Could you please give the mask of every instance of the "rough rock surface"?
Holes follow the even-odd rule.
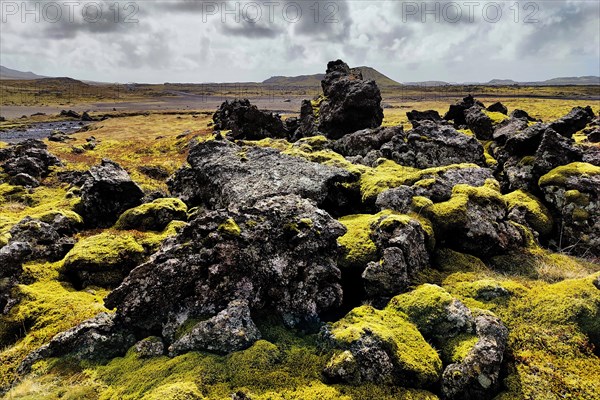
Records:
[[[170,338],[180,325],[190,318],[214,315],[227,307],[230,302],[236,300],[246,300],[251,310],[267,310],[282,317],[290,327],[317,321],[319,313],[340,306],[342,297],[340,272],[335,263],[337,248],[336,238],[345,232],[343,226],[307,200],[293,195],[260,200],[254,207],[233,211],[215,211],[200,215],[188,224],[178,236],[170,240],[149,261],[133,270],[123,284],[109,294],[105,302],[108,307],[117,309],[116,318],[133,329],[163,330],[163,337]]]
[[[555,121],[550,124],[550,128],[562,135],[567,137],[571,137],[576,132],[583,129],[594,118],[594,114],[590,106],[586,107],[587,108],[577,107],[573,108],[568,114]]]
[[[395,135],[405,135],[402,126],[397,126],[395,127],[383,127],[372,129],[365,129],[347,135],[333,142],[332,149],[338,153],[347,156],[366,156],[369,152],[380,149],[383,145],[391,140]]]
[[[454,122],[455,127],[466,125],[465,111],[476,105],[479,107],[484,108],[484,105],[479,101],[475,99],[472,95],[468,95],[468,96],[450,106],[448,112],[444,115],[443,119],[448,121],[451,120]]]
[[[490,117],[483,112],[482,108],[475,106],[468,109],[464,112],[465,120],[468,127],[476,136],[479,140],[491,140],[494,130],[492,121]]]
[[[328,62],[326,74],[322,82],[323,91],[325,98],[320,104],[318,118],[318,130],[330,138],[335,139],[358,130],[379,127],[383,119],[383,110],[381,106],[381,95],[376,83],[371,80],[363,80],[361,74],[352,71],[342,60]]]
[[[282,138],[287,136],[287,131],[279,115],[259,110],[255,105],[252,105],[248,99],[241,100],[225,101],[215,113],[213,117],[214,125],[214,129],[219,130],[230,130],[233,139],[257,140],[269,137]]]
[[[482,145],[474,138],[457,131],[450,126],[440,125],[430,121],[422,121],[419,127],[405,133],[405,136],[398,135],[393,137],[392,141],[382,146],[381,151],[384,156],[402,165],[415,167],[420,169],[460,163],[473,163],[484,167],[485,161]]]
[[[510,118],[503,121],[496,126],[493,133],[493,139],[496,143],[500,145],[504,145],[507,139],[515,135],[519,132],[527,128],[528,124],[527,120],[518,118]]]
[[[14,178],[21,174],[21,180],[25,178],[25,175],[34,180],[28,179],[31,187],[36,187],[35,182],[47,176],[50,172],[50,167],[63,165],[58,158],[48,152],[46,144],[39,140],[29,139],[13,146],[6,148],[0,150],[0,161],[5,172],[10,176]]]
[[[140,204],[144,194],[138,185],[132,181],[128,173],[118,164],[112,161],[104,159],[99,165],[93,167],[88,171],[85,182],[81,189],[81,203],[79,204],[78,211],[84,219],[87,226],[96,227],[108,227],[112,226],[123,212]]]
[[[445,398],[452,399],[464,399],[469,400],[490,399],[495,395],[500,385],[500,371],[503,360],[508,338],[508,330],[497,317],[482,314],[475,319],[476,330],[478,341],[462,362],[448,365],[444,371],[442,379],[442,392]]]
[[[425,120],[432,121],[437,123],[441,123],[444,121],[437,111],[433,110],[420,111],[416,110],[413,110],[406,113],[408,119],[414,127],[418,127],[421,121]]]
[[[408,218],[398,218],[390,217],[376,223],[371,237],[381,256],[379,261],[369,263],[362,274],[366,295],[372,299],[388,299],[395,295],[406,291],[411,283],[429,264],[429,257],[426,246],[427,235],[418,221]]]
[[[496,102],[487,107],[487,110],[491,112],[499,112],[505,115],[508,115],[508,111],[507,107],[500,102]]]
[[[228,305],[226,309],[220,312],[215,316],[207,320],[200,322],[193,327],[190,331],[179,338],[169,347],[169,354],[173,356],[190,351],[197,350],[203,350],[226,354],[236,351],[245,349],[261,338],[260,332],[252,320],[250,313],[250,309],[246,300],[234,300]]]
[[[342,184],[355,181],[356,177],[344,170],[312,162],[296,157],[286,155],[275,149],[256,147],[242,147],[227,141],[217,140],[197,144],[190,152],[188,159],[191,168],[180,169],[168,182],[171,193],[184,201],[190,206],[204,204],[212,208],[254,204],[258,200],[278,195],[295,194],[313,200],[320,206],[327,209],[332,205],[342,205],[347,201]]]
[[[600,167],[595,167],[589,164],[581,163],[575,163],[557,168],[540,179],[540,186],[545,198],[551,209],[560,228],[556,234],[555,245],[559,248],[575,255],[584,256],[594,259],[600,258]],[[585,173],[584,168],[588,168],[591,172]]]
[[[81,360],[107,360],[124,354],[127,349],[136,343],[135,338],[131,333],[120,330],[115,326],[113,314],[101,313],[95,317],[82,323],[71,329],[57,335],[47,344],[28,355],[19,367],[19,372],[23,374],[28,372],[33,364],[41,359],[66,355]]]

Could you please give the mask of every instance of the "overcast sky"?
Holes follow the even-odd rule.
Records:
[[[51,76],[68,76],[80,79],[113,82],[227,82],[260,81],[274,75],[297,75],[323,72],[328,60],[341,58],[351,66],[370,65],[399,82],[433,80],[454,82],[483,81],[500,78],[530,81],[562,76],[600,75],[600,4],[599,0],[567,1],[443,1],[439,2],[326,0],[290,1],[277,0],[229,2],[215,1],[14,1],[1,0],[0,44],[1,64],[10,68]]]

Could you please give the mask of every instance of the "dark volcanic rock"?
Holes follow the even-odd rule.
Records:
[[[286,155],[275,149],[249,146],[245,147],[239,146],[228,141],[215,141],[201,142],[191,149],[188,159],[191,168],[182,168],[168,182],[171,193],[185,201],[190,206],[203,203],[210,207],[225,207],[241,205],[252,205],[258,200],[278,195],[296,194],[315,201],[320,206],[330,210],[332,205],[340,206],[348,201],[342,184],[354,181],[358,178],[344,170],[308,161],[304,159]]]
[[[281,119],[278,115],[260,110],[247,99],[241,100],[225,101],[215,113],[213,117],[214,125],[214,129],[219,130],[231,130],[232,139],[258,140],[269,137],[279,138],[283,138],[287,136],[287,132]]]
[[[475,99],[471,94],[467,96],[453,105],[450,105],[448,112],[443,116],[444,120],[453,120],[456,127],[466,125],[465,112],[470,108],[476,105],[484,109],[484,105],[479,101]]]
[[[535,154],[535,160],[533,164],[534,179],[536,179],[553,169],[559,166],[582,160],[582,152],[574,146],[575,143],[573,139],[566,137],[560,135],[551,128],[549,128],[544,132],[542,140]]]
[[[480,107],[475,106],[468,109],[464,112],[465,120],[468,127],[476,136],[479,140],[490,140],[494,131],[492,121],[490,117],[484,113]]]
[[[448,365],[445,369],[442,378],[442,393],[446,399],[461,399],[470,400],[491,399],[496,394],[501,382],[500,377],[500,372],[508,339],[508,330],[498,318],[488,315],[480,315],[475,320],[478,341],[462,362]]]
[[[112,161],[105,159],[98,165],[91,168],[87,173],[86,180],[81,189],[81,202],[78,208],[78,212],[84,219],[86,225],[96,227],[108,227],[112,226],[123,212],[140,204],[144,194],[138,185],[132,181],[128,173],[118,164]]]
[[[344,233],[343,226],[307,200],[293,195],[259,200],[254,207],[228,211],[222,210],[201,214],[189,223],[178,236],[163,244],[163,248],[146,263],[133,270],[123,283],[105,299],[107,307],[117,309],[116,318],[130,328],[155,331],[162,330],[164,337],[172,341],[177,330],[187,319],[214,315],[223,310],[234,300],[246,300],[251,311],[264,310],[281,317],[288,326],[296,326],[316,322],[321,312],[334,309],[341,304],[340,272],[336,265],[337,249],[337,237]]]
[[[427,235],[418,221],[411,219],[405,220],[401,219],[389,218],[375,224],[375,228],[371,236],[381,255],[380,261],[369,263],[362,274],[366,294],[369,298],[378,300],[382,298],[386,300],[395,295],[406,291],[411,283],[429,264],[429,257],[426,246]]]
[[[518,109],[516,109],[511,112],[510,116],[511,118],[524,119],[528,121],[535,122],[540,122],[540,120],[537,120],[529,115],[526,111]]]
[[[413,128],[419,126],[419,122],[426,120],[435,122],[440,123],[444,121],[437,111],[432,110],[421,111],[413,110],[406,113],[408,120],[412,123]]]
[[[506,106],[505,106],[500,102],[496,102],[487,107],[487,110],[491,112],[499,112],[505,115],[509,114],[508,113],[508,110]]]
[[[225,310],[221,311],[215,316],[207,320],[198,323],[188,332],[175,341],[169,348],[169,355],[174,356],[191,351],[203,350],[226,354],[247,348],[262,337],[260,332],[252,320],[250,313],[250,309],[246,300],[235,300],[230,303]]]
[[[485,161],[482,145],[478,140],[455,130],[452,126],[440,125],[430,121],[422,121],[419,127],[407,132],[404,136],[398,135],[394,136],[390,142],[381,147],[381,151],[385,157],[403,165],[415,167],[420,169],[460,163],[473,163],[484,167]]]
[[[560,229],[555,238],[555,246],[562,250],[566,249],[569,253],[594,259],[600,259],[600,172],[598,167],[583,163],[573,163],[566,166],[559,167],[540,179],[540,187]]]
[[[579,107],[575,107],[566,115],[551,123],[549,127],[563,136],[570,137],[576,132],[586,127],[587,124],[593,120],[594,116],[592,109],[589,106],[585,108]]]
[[[493,133],[493,140],[500,145],[504,145],[508,139],[514,136],[519,132],[527,128],[528,128],[528,123],[526,120],[518,118],[510,118],[503,121],[496,126]]]
[[[395,135],[404,135],[403,126],[398,126],[396,127],[383,127],[372,129],[365,129],[347,135],[333,142],[332,149],[337,152],[345,156],[365,156],[371,151],[380,149],[382,145],[390,141]]]
[[[28,372],[33,364],[41,359],[66,355],[79,360],[108,360],[114,357],[122,355],[136,342],[135,337],[130,333],[120,329],[114,324],[114,314],[102,313],[95,317],[82,323],[71,329],[57,335],[47,344],[29,354],[19,366],[18,371],[22,375]]]
[[[376,83],[371,80],[363,80],[361,74],[352,72],[342,60],[328,62],[326,74],[322,82],[323,91],[325,98],[320,105],[318,117],[318,130],[330,138],[337,139],[349,133],[362,129],[379,127],[383,119],[383,110],[381,106],[381,95]]]
[[[38,140],[32,140],[30,139],[10,147],[3,149],[0,153],[0,162],[5,161],[2,166],[7,174],[14,177],[20,174],[25,174],[37,180],[46,177],[50,172],[50,167],[63,165],[58,158],[48,152],[46,144]]]

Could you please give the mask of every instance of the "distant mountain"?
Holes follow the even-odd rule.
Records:
[[[264,84],[269,84],[279,86],[290,86],[313,87],[320,87],[320,83],[326,74],[319,73],[319,74],[295,76],[294,77],[280,76],[274,76],[262,82]],[[361,72],[364,79],[375,80],[379,87],[401,86],[401,84],[395,81],[371,67],[361,66],[361,67],[352,68]]]
[[[513,85],[518,84],[518,82],[510,79],[493,79],[488,82],[487,81],[487,85]]]
[[[15,70],[2,66],[0,66],[0,79],[23,80],[32,80],[36,79],[47,78],[44,76],[38,75],[32,72],[26,72]]]
[[[433,87],[440,86],[452,85],[454,83],[450,83],[443,81],[420,81],[418,82],[405,82],[402,84],[410,86]]]
[[[542,82],[536,82],[536,84],[551,85],[600,85],[600,76],[583,76],[581,77],[562,77],[550,79]]]

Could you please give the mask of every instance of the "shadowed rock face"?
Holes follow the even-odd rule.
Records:
[[[144,195],[141,189],[136,183],[132,181],[128,173],[118,164],[109,160],[102,160],[101,164],[90,169],[87,174],[86,180],[81,189],[81,202],[78,210],[87,225],[91,227],[109,227],[113,225],[121,214],[128,209],[140,205]]]
[[[376,83],[372,80],[364,81],[360,73],[355,73],[341,60],[328,62],[326,74],[322,82],[323,91],[325,98],[320,105],[318,117],[318,130],[330,138],[336,139],[348,134],[362,129],[379,127],[383,119],[383,110],[381,106],[381,95]]]
[[[188,159],[191,168],[185,168],[178,171],[168,184],[172,193],[190,205],[204,204],[212,208],[247,205],[251,206],[259,200],[274,196],[294,194],[310,199],[326,209],[333,205],[342,205],[347,201],[342,184],[355,181],[356,177],[347,171],[339,168],[331,167],[286,155],[275,149],[248,146],[242,147],[227,141],[216,140],[197,144],[190,152]]]
[[[214,128],[218,130],[231,130],[231,135],[233,139],[259,140],[268,137],[284,138],[287,134],[287,131],[279,116],[269,112],[261,111],[254,105],[250,104],[249,100],[245,99],[243,100],[225,101],[215,113],[213,117],[214,123]]]
[[[254,207],[228,211],[213,211],[197,217],[181,234],[171,241],[147,263],[136,268],[123,283],[106,298],[106,306],[117,309],[117,319],[130,327],[140,329],[160,329],[167,338],[184,319],[214,314],[226,308],[231,300],[246,300],[251,310],[267,309],[280,315],[288,325],[293,326],[317,320],[319,313],[341,305],[340,273],[335,262],[337,251],[336,238],[345,232],[344,227],[323,211],[318,209],[308,200],[293,195],[259,200]]]
[[[42,141],[30,139],[13,146],[4,149],[0,149],[0,161],[4,170],[9,176],[12,184],[30,187],[35,187],[39,186],[39,180],[48,176],[51,167],[63,165],[57,157],[48,152],[47,147]]]
[[[394,136],[391,141],[381,147],[381,152],[383,156],[400,164],[420,168],[427,168],[460,163],[474,163],[482,166],[485,165],[482,145],[474,138],[457,131],[450,126],[437,124],[434,122],[425,120],[420,122],[418,127],[401,135]]]

